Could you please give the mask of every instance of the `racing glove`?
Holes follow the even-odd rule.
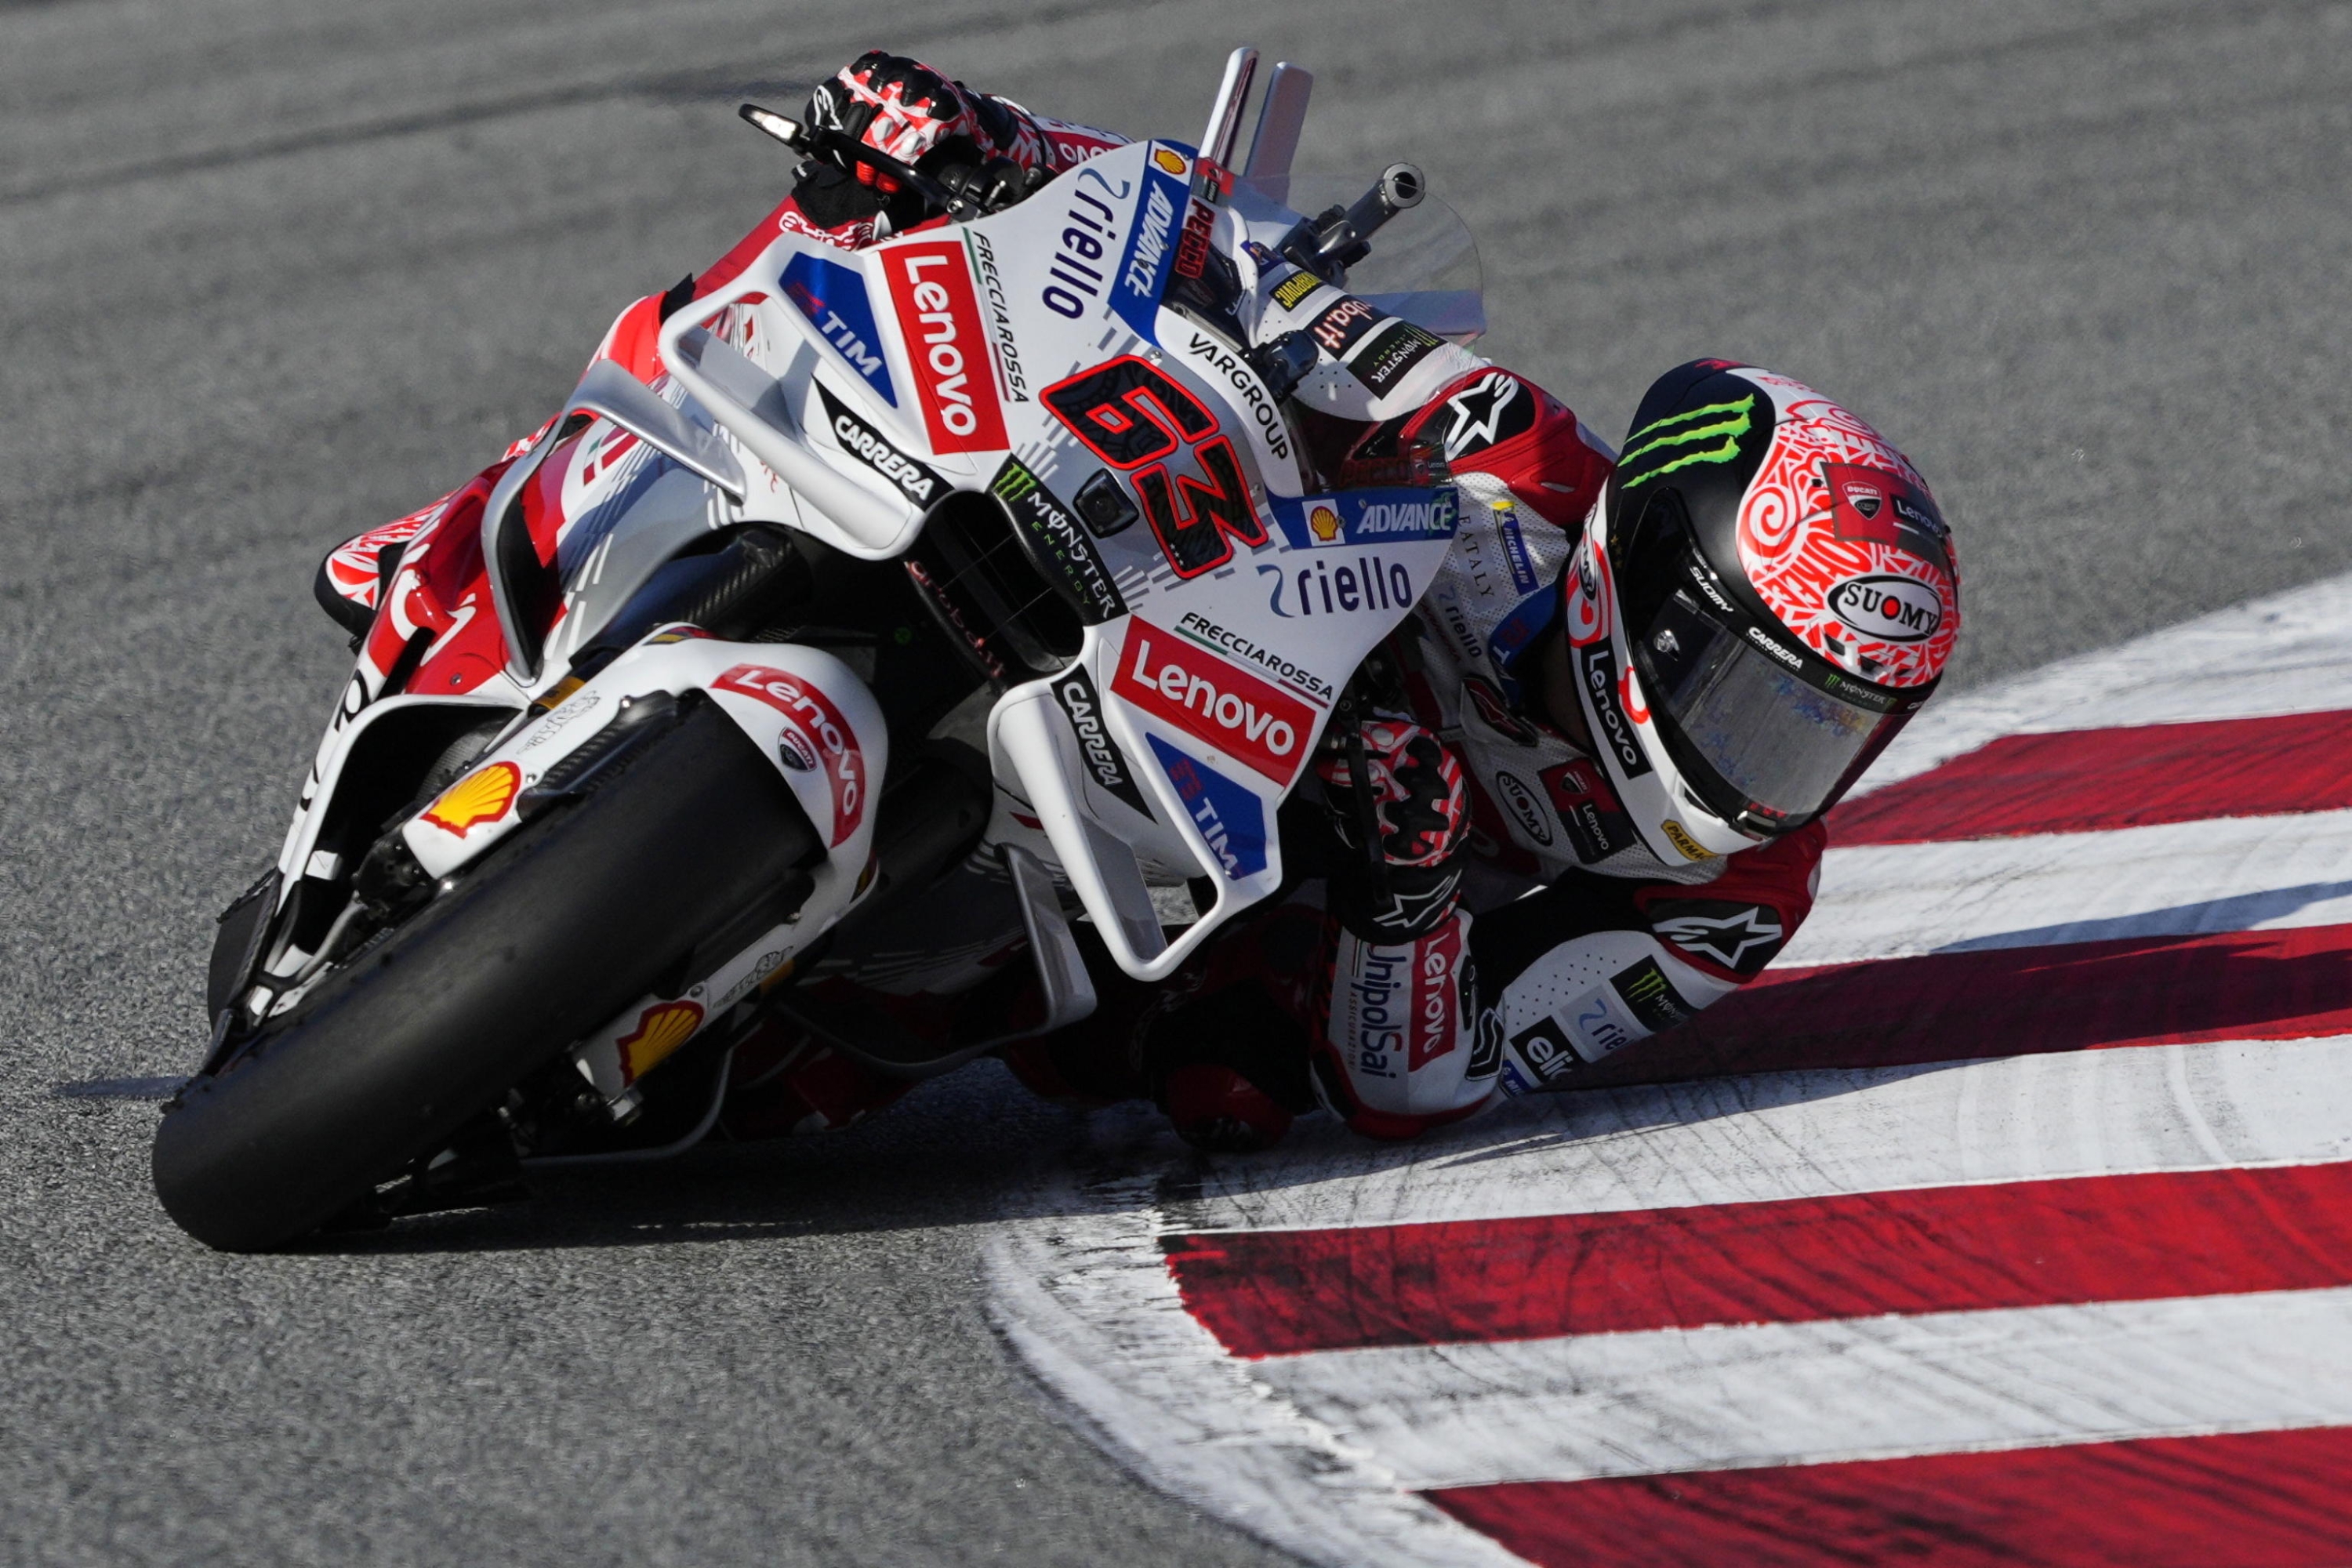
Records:
[[[876,50],[862,55],[814,89],[804,115],[809,125],[837,131],[929,174],[953,163],[984,171],[992,186],[1048,166],[1051,147],[1045,134],[1016,107],[971,89],[918,61]],[[795,195],[807,216],[827,227],[888,211],[895,229],[909,226],[922,217],[921,204],[890,177],[862,164],[847,173],[819,163],[807,169]]]
[[[1427,933],[1451,917],[1459,888],[1466,813],[1465,785],[1460,762],[1433,731],[1409,721],[1373,716],[1344,731],[1339,746],[1317,764],[1331,826],[1345,851],[1335,858],[1328,880],[1330,912],[1348,929],[1370,942],[1393,942]]]

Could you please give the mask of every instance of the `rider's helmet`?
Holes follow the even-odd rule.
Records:
[[[1699,360],[1663,375],[1643,396],[1612,479],[1591,513],[1563,584],[1568,655],[1597,752],[1639,833],[1665,865],[1693,867],[1812,822],[1842,796],[1932,692],[1952,653],[1959,624],[1958,583],[1948,531],[1920,475],[1893,446],[1845,409],[1800,383],[1732,361]]]

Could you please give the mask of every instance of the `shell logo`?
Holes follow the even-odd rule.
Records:
[[[1338,540],[1342,526],[1340,517],[1331,506],[1318,504],[1311,509],[1308,518],[1309,529],[1318,541],[1328,543]]]
[[[624,1084],[631,1083],[678,1049],[697,1033],[706,1010],[698,1003],[681,1000],[656,1005],[641,1015],[635,1031],[615,1042]]]
[[[515,763],[501,761],[461,779],[448,788],[420,814],[422,819],[462,839],[472,826],[500,819],[508,813],[521,787],[521,771]]]
[[[1152,153],[1153,162],[1162,171],[1171,175],[1181,177],[1187,173],[1187,164],[1182,156],[1165,147],[1156,147]]]

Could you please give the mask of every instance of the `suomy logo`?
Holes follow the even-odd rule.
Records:
[[[1940,596],[1931,585],[1903,575],[1886,574],[1848,578],[1832,586],[1827,597],[1829,607],[1841,622],[1866,638],[1893,643],[1915,643],[1932,637],[1940,626],[1942,613]]]

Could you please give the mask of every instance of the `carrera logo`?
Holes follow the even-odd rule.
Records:
[[[830,844],[836,847],[856,831],[866,811],[866,767],[850,722],[822,691],[795,676],[778,669],[745,664],[732,668],[719,678],[714,689],[753,698],[777,710],[825,773],[830,789],[834,820]]]
[[[456,782],[420,814],[423,820],[462,839],[471,827],[503,818],[521,788],[521,771],[515,763],[501,761]]]
[[[1833,586],[1827,596],[1828,606],[1840,621],[1864,637],[1885,642],[1915,643],[1932,637],[1940,626],[1942,613],[1940,596],[1930,584],[1899,574],[1885,574],[1844,579]]]
[[[1008,445],[992,377],[988,374],[979,308],[962,246],[953,241],[891,247],[879,252],[914,370],[919,401],[933,449],[942,453],[1003,449]]]
[[[1089,773],[1096,784],[1148,819],[1152,816],[1107,724],[1099,694],[1084,666],[1074,665],[1053,682],[1051,692],[1070,721]]]
[[[657,1005],[643,1012],[634,1031],[615,1042],[624,1084],[632,1083],[687,1043],[699,1028],[706,1011],[698,1002],[680,1000]]]
[[[1113,691],[1150,713],[1182,730],[1286,787],[1301,768],[1315,711],[1304,701],[1180,637],[1139,618],[1130,621],[1114,678]]]
[[[1515,820],[1530,839],[1541,847],[1549,847],[1553,841],[1548,813],[1527,784],[1510,773],[1499,771],[1494,775],[1497,792]]]
[[[943,479],[921,463],[901,452],[847,407],[820,381],[815,383],[834,436],[841,447],[901,489],[913,502],[927,506],[948,489]]]

